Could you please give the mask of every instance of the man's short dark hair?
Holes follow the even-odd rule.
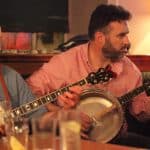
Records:
[[[94,33],[97,31],[101,31],[106,27],[107,27],[108,24],[114,21],[117,21],[128,20],[132,17],[131,16],[130,12],[126,10],[122,7],[121,6],[111,5],[104,4],[100,5],[95,9],[91,15],[91,16],[88,29],[88,34],[90,39],[92,39],[94,37]]]

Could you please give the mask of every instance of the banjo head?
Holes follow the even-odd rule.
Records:
[[[122,126],[124,120],[124,116],[122,108],[117,98],[113,97],[110,93],[97,89],[87,89],[89,90],[85,90],[81,95],[79,104],[77,105],[77,109],[83,112],[93,119],[93,121],[92,128],[88,131],[88,135],[91,140],[96,141],[103,143],[106,143],[113,139],[119,132]]]

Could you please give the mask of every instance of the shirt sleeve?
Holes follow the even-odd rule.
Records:
[[[32,90],[33,93],[37,96],[41,96],[53,91],[62,87],[66,85],[65,80],[67,77],[68,71],[65,66],[62,57],[56,56],[55,56],[47,63],[43,64],[43,65],[40,69],[36,71],[26,80],[29,86]]]
[[[17,107],[19,107],[24,104],[28,104],[27,103],[32,101],[36,99],[36,98],[31,91],[27,84],[24,80],[21,75],[14,70],[8,67],[8,69],[6,66],[5,74],[5,78],[9,93],[11,98],[11,102],[12,108],[13,109]],[[47,111],[46,110],[44,107],[42,107],[35,110],[31,113],[27,114],[27,117],[30,117],[40,115]]]
[[[146,121],[150,120],[150,97],[147,96],[145,91],[135,97],[132,102],[130,108],[129,108],[132,115],[136,117],[134,118],[138,118],[136,119],[140,121],[144,122],[142,121]],[[142,76],[140,75],[138,80],[137,81],[137,87],[144,86],[142,85],[143,83]]]

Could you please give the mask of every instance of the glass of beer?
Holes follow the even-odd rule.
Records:
[[[80,150],[80,132],[81,128],[80,113],[79,111],[72,109],[74,110],[70,109],[72,110],[62,110],[60,111],[58,116],[60,131],[60,149],[63,150]]]

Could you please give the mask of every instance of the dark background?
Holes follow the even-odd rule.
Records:
[[[4,31],[17,32],[21,31],[28,32],[50,32],[54,31],[61,32],[68,32],[68,0],[1,0],[0,7],[0,25],[2,26],[2,30]]]

